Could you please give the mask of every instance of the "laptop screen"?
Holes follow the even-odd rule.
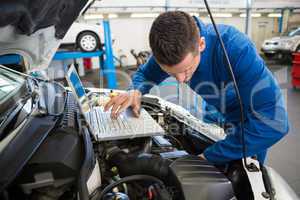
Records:
[[[77,96],[78,96],[79,99],[84,96],[85,96],[85,92],[83,86],[77,73],[75,69],[74,67],[69,76],[69,79],[71,83],[72,84]]]

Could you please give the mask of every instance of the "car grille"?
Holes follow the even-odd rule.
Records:
[[[266,45],[278,45],[278,42],[266,42]]]

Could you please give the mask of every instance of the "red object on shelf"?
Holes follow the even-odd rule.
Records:
[[[292,74],[292,78],[300,78],[300,60],[299,62],[295,61],[293,63],[291,74]]]
[[[293,78],[292,81],[292,85],[296,87],[299,86],[300,86],[300,78]]]
[[[293,87],[300,87],[300,53],[294,53],[293,56],[294,56],[293,59],[293,63],[291,73],[292,79],[292,83]]]
[[[300,53],[293,53],[294,58],[293,61],[296,62],[300,62]]]
[[[92,68],[92,62],[91,58],[83,58],[83,62],[85,70],[91,70]]]

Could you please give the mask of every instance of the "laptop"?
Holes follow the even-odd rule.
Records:
[[[78,104],[80,109],[96,140],[101,141],[106,141],[124,139],[131,139],[139,137],[144,137],[162,135],[164,134],[164,130],[161,127],[149,114],[146,110],[142,108],[140,114],[139,118],[136,118],[130,108],[126,109],[117,119],[111,119],[110,115],[110,111],[104,112],[104,106],[94,106],[92,105],[88,96],[86,93],[81,81],[75,68],[74,65],[71,65],[66,75],[66,79]]]

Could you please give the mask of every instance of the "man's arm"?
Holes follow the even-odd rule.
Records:
[[[288,119],[286,110],[284,106],[283,99],[280,89],[275,79],[265,65],[264,61],[258,55],[255,47],[246,36],[239,32],[236,32],[231,41],[228,41],[226,46],[236,79],[243,103],[245,116],[244,127],[246,150],[247,156],[252,156],[266,152],[266,150],[282,138],[288,131]],[[232,160],[241,159],[243,155],[242,152],[242,146],[240,125],[236,123],[236,126],[228,136],[223,140],[216,143],[205,150],[204,155],[208,160],[217,164],[221,164],[226,163]],[[226,67],[226,62],[224,62],[222,66]],[[263,162],[263,158],[259,160]]]
[[[153,86],[159,84],[169,76],[167,73],[162,70],[153,57],[152,55],[147,62],[143,66],[142,64],[134,74],[132,78],[132,84],[129,89],[139,90],[142,94],[144,94],[148,93]]]
[[[278,115],[282,115],[277,119],[271,120],[270,124],[267,122],[260,119],[251,114],[244,125],[244,129],[246,149],[246,156],[258,156],[259,161],[264,162],[264,155],[260,158],[261,153],[265,153],[267,149],[280,140],[288,131],[288,123],[286,119],[287,117],[283,108],[279,106],[280,107],[275,107],[270,111],[274,113],[277,108]],[[209,147],[204,151],[204,155],[206,159],[216,164],[224,164],[229,162],[229,161],[241,159],[243,157],[242,150],[241,133],[240,126],[238,126],[230,132],[225,139],[220,141]],[[271,117],[269,108],[266,108],[266,110],[259,113],[262,116],[267,117]]]
[[[161,70],[160,66],[156,62],[151,56],[147,63],[139,67],[137,71],[133,76],[131,85],[127,93],[123,93],[117,96],[111,98],[109,102],[104,106],[104,110],[107,111],[111,109],[111,118],[117,118],[120,114],[122,112],[129,107],[131,107],[135,116],[139,117],[140,110],[141,104],[141,98],[142,94],[148,93],[153,86],[161,82],[168,77],[168,74]]]

